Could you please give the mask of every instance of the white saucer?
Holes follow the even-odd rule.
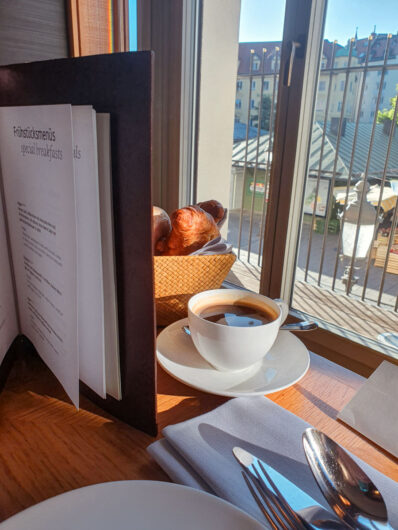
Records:
[[[196,349],[190,337],[182,330],[182,326],[189,324],[186,318],[170,325],[161,332],[157,339],[157,360],[164,370],[178,380],[196,389],[218,395],[232,397],[262,395],[285,389],[299,381],[307,372],[310,362],[309,352],[305,346],[298,338],[288,331],[280,331],[274,345],[264,358],[258,363],[242,371],[236,372],[226,372],[218,371],[203,359]]]

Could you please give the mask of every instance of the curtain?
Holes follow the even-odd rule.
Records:
[[[69,40],[70,56],[73,57],[117,52],[124,51],[128,51],[129,47],[128,36],[128,0],[67,0],[67,8],[69,28]]]

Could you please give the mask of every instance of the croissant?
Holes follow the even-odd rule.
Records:
[[[179,255],[187,255],[199,249],[209,241],[219,236],[219,231],[213,217],[198,206],[190,206],[174,211],[171,216],[172,229],[169,235],[163,240],[158,241],[156,248],[156,252],[162,255],[168,256]]]
[[[223,219],[225,214],[225,210],[221,203],[219,201],[215,200],[209,200],[207,201],[198,203],[197,206],[198,206],[208,213],[211,214],[217,224]]]
[[[158,241],[162,239],[164,240],[171,231],[171,223],[170,219],[168,215],[164,210],[157,206],[153,206],[153,212],[152,210],[153,215],[152,219],[153,225],[153,247],[155,248]]]

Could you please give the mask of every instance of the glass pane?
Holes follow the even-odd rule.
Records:
[[[398,170],[398,136],[394,133],[397,117],[398,63],[398,34],[392,35],[396,30],[397,18],[391,0],[382,1],[383,9],[372,0],[353,1],[331,0],[328,7],[319,76],[304,198],[300,240],[292,302],[292,307],[306,314],[318,316],[327,324],[339,325],[342,334],[347,330],[355,333],[358,340],[370,340],[393,346],[398,327],[398,241],[397,218]]]
[[[234,123],[234,132],[232,152],[228,233],[228,240],[232,243],[238,259],[226,280],[254,291],[259,291],[265,221],[267,207],[269,180],[272,161],[275,115],[280,63],[280,55],[285,9],[285,2],[275,2],[271,0],[242,0],[241,9]]]
[[[137,0],[128,0],[129,18],[129,41],[130,51],[137,51]]]

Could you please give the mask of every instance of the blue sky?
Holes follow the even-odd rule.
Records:
[[[356,27],[358,25],[358,37],[367,37],[373,30],[375,24],[377,33],[396,33],[398,29],[398,0],[329,0],[325,28],[325,38],[332,40],[337,39],[340,43],[345,44],[348,38],[354,36]],[[240,42],[281,40],[282,36],[285,0],[241,0]]]
[[[137,51],[137,19],[136,15],[137,9],[137,0],[129,0],[129,13],[130,17],[129,24],[129,31],[130,51]]]
[[[367,37],[373,30],[374,24],[378,33],[396,33],[398,29],[398,12],[397,8],[398,0],[329,0],[325,30],[325,38],[331,40],[337,39],[340,43],[345,44],[347,40],[355,34],[356,25],[358,28],[358,37]],[[281,40],[282,36],[285,4],[285,0],[241,0],[240,42]],[[136,50],[137,43],[136,22],[136,0],[129,0],[130,20],[130,50]]]

